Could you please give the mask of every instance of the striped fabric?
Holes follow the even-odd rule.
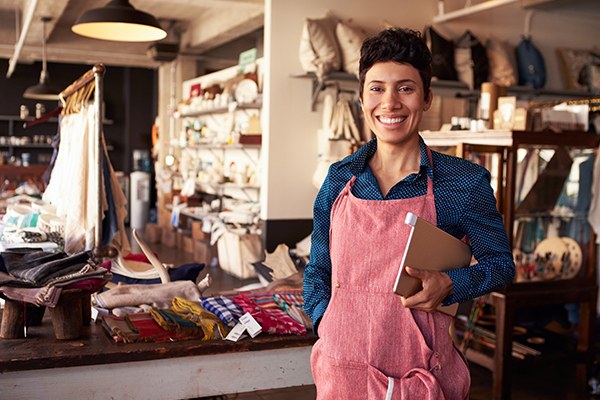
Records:
[[[239,318],[243,315],[242,309],[231,300],[231,299],[224,296],[217,296],[213,297],[203,297],[199,299],[202,307],[219,317],[224,324],[230,327],[234,327],[239,322]]]

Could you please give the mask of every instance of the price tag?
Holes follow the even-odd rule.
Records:
[[[262,330],[262,328],[258,322],[254,319],[250,313],[245,313],[241,318],[240,316],[240,321],[245,327],[252,338],[256,337]]]
[[[224,339],[236,342],[241,338],[246,336],[242,333],[244,333],[246,329],[246,327],[241,322],[237,324],[236,325]]]

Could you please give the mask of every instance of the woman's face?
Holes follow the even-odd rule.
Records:
[[[401,144],[415,138],[418,134],[418,128],[424,111],[431,105],[432,97],[431,89],[425,97],[422,79],[417,69],[409,64],[388,61],[374,64],[366,73],[362,101],[363,110],[367,123],[376,136],[378,141],[393,144]]]

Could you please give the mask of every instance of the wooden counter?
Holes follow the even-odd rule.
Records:
[[[102,326],[95,323],[83,327],[82,337],[75,340],[56,340],[50,319],[47,311],[42,325],[28,328],[26,339],[0,339],[0,397],[14,399],[51,398],[72,399],[110,398],[129,399],[181,399],[313,384],[310,366],[310,351],[316,338],[311,332],[305,336],[269,335],[263,333],[252,340],[248,337],[236,343],[224,340],[201,341],[193,340],[158,343],[115,343]]]

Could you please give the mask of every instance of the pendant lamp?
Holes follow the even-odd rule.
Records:
[[[40,19],[43,23],[42,34],[42,71],[41,71],[39,83],[33,86],[28,87],[23,94],[23,98],[42,100],[58,100],[59,96],[60,90],[50,84],[49,75],[47,71],[46,58],[46,34],[45,30],[46,22],[50,20],[50,18],[44,17]]]
[[[130,4],[128,0],[112,0],[103,7],[89,10],[83,13],[71,28],[73,32],[79,35],[92,38],[111,41],[134,42],[159,41],[163,39],[167,36],[167,32],[162,28],[156,18],[150,14],[137,10]]]

